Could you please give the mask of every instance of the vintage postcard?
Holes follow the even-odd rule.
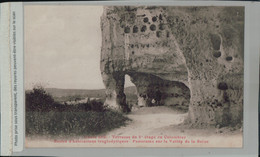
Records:
[[[24,10],[24,47],[25,125],[25,147],[29,148],[36,147],[210,147],[243,148],[243,107],[244,75],[244,38],[245,8],[241,6],[100,6],[78,5],[25,5]]]
[[[9,3],[1,4],[0,13],[0,30],[1,100],[1,155],[55,155],[60,156],[61,152],[70,156],[75,155],[75,149],[66,148],[86,148],[83,153],[77,151],[78,155],[85,154],[91,150],[95,150],[96,156],[102,152],[106,155],[110,151],[116,150],[123,155],[127,149],[130,154],[137,149],[140,155],[173,154],[182,155],[199,155],[218,154],[223,150],[229,154],[235,155],[256,152],[257,143],[257,110],[259,91],[259,31],[260,21],[254,16],[258,6],[250,3],[232,3],[228,4],[196,2],[190,3],[118,3],[103,2],[83,3],[70,2],[68,3]],[[117,149],[100,149],[96,152],[96,148],[119,148]],[[44,153],[34,153],[44,149]],[[156,152],[150,151],[157,147]],[[168,150],[159,148],[173,148]]]

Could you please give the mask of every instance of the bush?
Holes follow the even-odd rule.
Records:
[[[45,112],[50,111],[55,104],[55,102],[52,96],[45,91],[43,87],[38,86],[38,87],[33,88],[33,90],[29,92],[26,92],[26,111],[38,111]]]
[[[102,112],[106,110],[107,109],[103,106],[103,102],[101,101],[96,100],[92,100],[86,103],[81,103],[73,105],[64,104],[54,101],[54,98],[44,90],[44,88],[40,86],[36,86],[38,87],[33,88],[33,90],[28,92],[26,92],[26,111],[31,112],[31,111],[44,112],[56,111],[59,112],[78,112],[91,111]]]
[[[55,111],[47,112],[26,112],[26,136],[32,136],[37,135],[51,137],[53,136],[58,137],[70,136],[95,135],[117,128],[125,124],[125,122],[130,119],[125,117],[120,113],[108,110],[104,112],[96,112],[92,111],[84,112],[53,112]]]
[[[94,100],[84,103],[73,105],[61,104],[54,101],[53,97],[49,94],[41,87],[36,87],[31,91],[26,93],[26,136],[42,135],[47,136],[57,136],[61,137],[66,136],[96,135],[113,129],[122,126],[129,119],[125,117],[120,113],[109,110],[104,107],[102,102]]]

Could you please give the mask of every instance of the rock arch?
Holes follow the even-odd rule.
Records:
[[[190,91],[188,87],[184,84],[180,82],[176,81],[172,81],[165,79],[163,79],[155,75],[147,73],[134,72],[134,73],[129,72],[128,75],[130,76],[131,80],[136,87],[137,91],[138,105],[141,106],[152,106],[165,105],[169,106],[176,105],[181,105],[186,107],[189,105],[190,95]]]
[[[106,90],[107,97],[105,104],[117,110],[124,111],[128,111],[125,101],[124,88],[124,75],[128,74],[139,89],[139,93],[150,92],[155,89],[149,87],[156,80],[155,88],[160,82],[163,88],[165,83],[173,84],[178,82],[184,84],[190,91],[190,96],[189,117],[187,120],[195,126],[201,127],[207,125],[222,126],[233,125],[241,125],[243,116],[243,55],[244,11],[242,7],[140,7],[128,7],[120,6],[114,7],[110,6],[104,8],[104,12],[101,18],[102,38],[101,66],[101,71]],[[142,28],[137,32],[132,32],[135,27]],[[148,96],[149,100],[153,96]],[[143,102],[146,106],[148,102]],[[125,32],[126,27],[129,31]],[[146,82],[141,83],[144,79]],[[142,84],[144,87],[140,88]]]

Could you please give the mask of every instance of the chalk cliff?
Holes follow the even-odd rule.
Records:
[[[130,76],[132,81],[137,87],[138,104],[142,106],[149,106],[155,101],[165,105],[171,105],[177,95],[183,96],[183,102],[189,103],[189,117],[187,121],[198,127],[212,125],[216,126],[241,125],[243,117],[243,73],[244,17],[244,7],[166,7],[140,6],[136,7],[132,6],[105,6],[103,14],[101,18],[102,40],[101,60],[100,66],[103,79],[106,89],[106,100],[105,104],[117,110],[126,112],[129,111],[125,101],[124,86],[124,78],[126,74]]]

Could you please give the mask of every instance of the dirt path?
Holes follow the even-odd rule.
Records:
[[[185,117],[187,116],[187,113],[182,113],[178,111],[165,107],[160,106],[158,107],[147,107],[141,108],[138,110],[132,112],[126,116],[132,120],[133,121],[128,122],[127,125],[109,132],[107,135],[153,135],[151,134],[158,135],[163,135],[163,130],[159,130],[162,128],[167,127],[171,125],[177,125],[183,122]]]
[[[185,128],[181,125],[177,125],[182,123],[188,114],[178,111],[171,108],[159,106],[160,107],[144,107],[132,112],[127,115],[131,120],[126,125],[101,135],[101,136],[105,138],[100,140],[108,141],[125,140],[125,137],[129,137],[127,143],[105,143],[101,142],[93,143],[89,143],[88,140],[92,140],[83,137],[79,137],[75,143],[68,142],[65,138],[65,142],[55,143],[54,140],[49,140],[41,138],[39,139],[26,139],[26,147],[242,147],[243,139],[242,133],[240,130],[232,131],[226,128],[219,130],[214,128],[202,129],[195,129]],[[168,141],[165,143],[155,143],[160,135],[162,141]],[[153,143],[148,143],[144,141],[150,141],[153,140]],[[190,141],[190,143],[185,143],[186,140]],[[131,138],[134,136],[138,137],[135,139]],[[101,139],[97,138],[96,141]],[[195,143],[191,143],[192,140]]]
[[[177,137],[175,136],[184,137],[186,139],[195,141],[196,144],[186,143],[174,143],[166,145],[156,145],[159,147],[241,147],[243,142],[242,137],[242,131],[238,130],[232,132],[230,129],[226,128],[221,129],[221,130],[213,128],[203,129],[187,129],[187,127],[184,128],[182,125],[177,125],[182,123],[188,114],[173,109],[168,107],[159,106],[159,107],[142,108],[127,115],[131,120],[127,125],[114,130],[106,134],[106,136],[130,136],[134,135],[138,136],[140,135],[144,137],[147,136],[155,136],[153,137],[161,136],[165,139],[170,140],[166,137]],[[154,144],[146,144],[145,147],[154,147]],[[137,144],[137,146],[145,146],[141,144]]]

